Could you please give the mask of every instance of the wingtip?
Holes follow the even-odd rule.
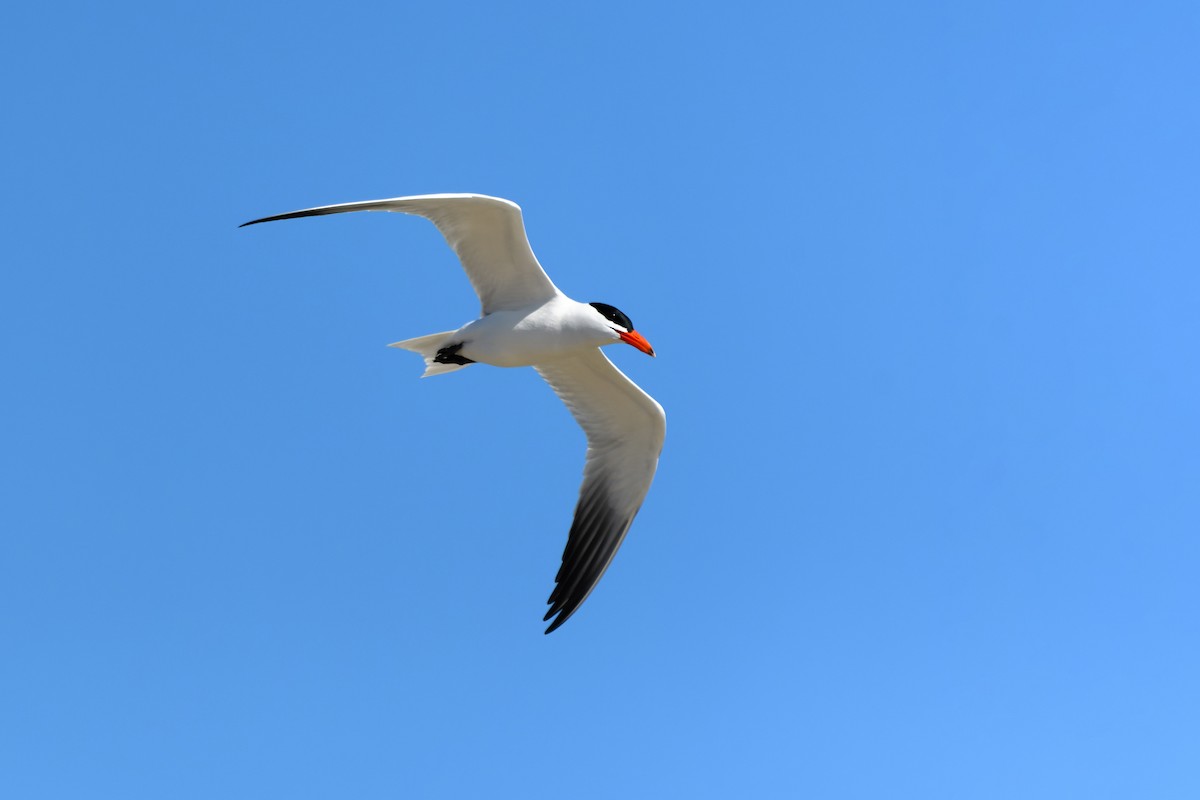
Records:
[[[554,631],[564,624],[574,613],[577,608],[568,608],[563,604],[559,603],[552,606],[543,618],[543,621],[548,621],[553,617],[555,617],[544,633],[548,634]]]

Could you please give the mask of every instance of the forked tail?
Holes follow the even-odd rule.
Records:
[[[457,331],[448,331],[415,338],[394,343],[387,346],[408,350],[420,354],[424,359],[426,368],[422,378],[454,371],[474,362],[462,363],[443,363],[435,361],[439,351],[451,345],[451,338]]]

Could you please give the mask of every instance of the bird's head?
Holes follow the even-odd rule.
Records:
[[[607,322],[609,327],[620,340],[653,357],[655,353],[653,348],[645,338],[634,330],[633,324],[629,317],[618,309],[610,305],[602,303],[590,303],[591,307],[597,311]]]

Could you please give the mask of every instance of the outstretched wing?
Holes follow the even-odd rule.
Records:
[[[587,435],[588,445],[584,477],[570,532],[545,619],[557,616],[545,632],[550,633],[564,623],[586,599],[611,563],[646,495],[654,477],[665,434],[665,413],[659,404],[618,370],[598,348],[581,355],[539,365],[535,367],[566,405]]]
[[[509,200],[475,194],[433,194],[323,206],[254,220],[241,226],[279,220],[357,211],[391,211],[421,216],[432,221],[458,256],[481,302],[483,315],[497,310],[516,309],[548,300],[559,293],[535,257],[526,236],[520,207]]]

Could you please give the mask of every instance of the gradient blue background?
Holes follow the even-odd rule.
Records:
[[[0,489],[0,795],[13,798],[511,797],[1200,798],[1200,242],[1199,13],[1194,3],[490,4],[332,3],[66,4],[14,5],[0,27],[3,96]],[[623,308],[659,351],[654,361],[623,347],[609,355],[668,409],[668,439],[655,486],[614,566],[579,614],[549,638],[540,621],[575,499],[585,442],[567,413],[532,371],[477,368],[421,382],[419,360],[384,344],[457,326],[478,311],[469,285],[431,224],[397,215],[363,214],[236,229],[244,220],[318,204],[445,191],[496,193],[521,203],[535,252],[565,292]]]

